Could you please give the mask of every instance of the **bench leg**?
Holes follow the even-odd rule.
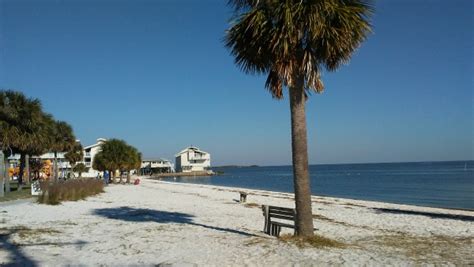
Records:
[[[280,236],[281,228],[281,226],[273,224],[271,224],[271,228],[270,232],[271,231],[270,235],[278,237]]]

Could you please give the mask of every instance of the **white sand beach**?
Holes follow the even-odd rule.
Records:
[[[452,265],[474,265],[474,212],[391,204],[314,196],[313,215],[317,234],[347,244],[342,248],[328,248],[300,247],[262,233],[264,220],[260,206],[264,204],[288,207],[293,207],[292,194],[255,190],[244,190],[250,193],[246,204],[237,203],[239,189],[233,188],[160,182],[155,180],[142,179],[141,185],[112,185],[106,188],[106,192],[83,201],[67,202],[57,206],[42,205],[26,201],[0,204],[0,264],[52,266],[77,265],[145,265],[254,266],[368,265],[372,266],[393,265],[445,264]]]

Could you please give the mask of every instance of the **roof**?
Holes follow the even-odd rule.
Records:
[[[142,159],[142,162],[158,162],[156,161],[171,162],[168,160],[163,158],[160,158],[156,159]]]
[[[192,150],[199,153],[205,154],[209,154],[209,153],[199,149],[200,148],[193,146],[189,146],[191,147],[188,147],[179,152],[175,155],[176,157],[182,154],[188,152],[186,151]]]
[[[93,147],[100,146],[103,142],[108,141],[104,138],[98,138],[97,141],[97,143],[87,146],[83,147],[83,149],[88,149]]]

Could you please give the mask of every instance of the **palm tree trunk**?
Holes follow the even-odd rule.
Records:
[[[311,203],[311,192],[308,165],[307,138],[305,103],[306,100],[304,88],[304,78],[298,77],[294,86],[290,88],[291,129],[292,141],[292,154],[294,181],[296,212],[296,221],[297,235],[307,237],[313,236],[313,223]]]
[[[10,191],[10,174],[8,170],[9,169],[8,165],[9,166],[8,158],[5,154],[4,162],[5,166],[5,170],[3,172],[3,177],[5,177],[5,193],[9,193]]]
[[[130,173],[130,169],[127,173],[127,178],[126,183],[129,184],[130,184],[131,177]]]
[[[31,177],[30,168],[30,155],[27,154],[25,158],[25,165],[26,175],[27,173],[26,177],[26,181],[28,185],[30,182]]]
[[[18,186],[17,190],[21,190],[22,188],[24,173],[25,167],[26,155],[25,153],[21,153],[20,156],[20,165],[18,179]]]
[[[1,151],[0,149],[0,197],[4,197],[5,193],[4,189],[5,181],[5,171],[6,167],[5,160],[4,161],[5,156],[2,149]]]
[[[54,152],[54,156],[53,171],[53,176],[55,181],[59,180],[58,179],[58,173],[57,158],[57,152]]]
[[[114,172],[109,170],[109,178],[111,183],[115,184],[115,177],[113,176],[115,176]]]

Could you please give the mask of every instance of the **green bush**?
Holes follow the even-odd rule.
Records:
[[[60,204],[63,201],[75,201],[104,192],[104,186],[103,181],[95,179],[76,179],[72,180],[51,182],[45,182],[41,183],[42,194],[39,196],[38,201],[40,203],[54,205]]]

